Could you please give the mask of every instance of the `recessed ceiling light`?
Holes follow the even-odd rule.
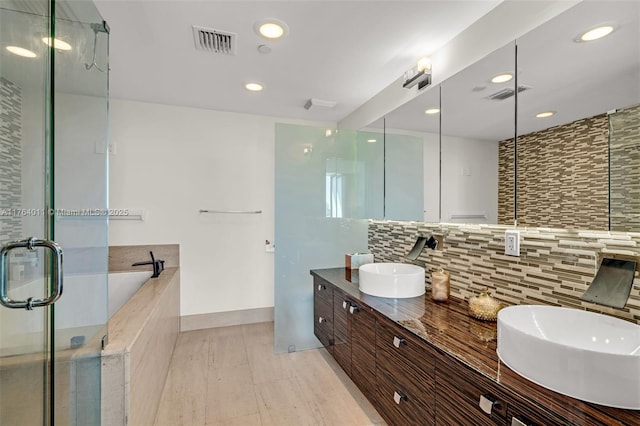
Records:
[[[509,81],[514,77],[511,73],[504,73],[494,76],[491,80],[492,83],[503,83]]]
[[[604,25],[587,31],[580,36],[576,41],[580,41],[584,42],[593,41],[604,37],[612,33],[614,29],[614,27],[610,25]]]
[[[7,46],[6,49],[10,52],[16,55],[27,58],[35,58],[37,55],[33,52],[27,49],[22,48],[17,46]]]
[[[425,114],[432,115],[432,114],[436,114],[440,112],[440,109],[438,108],[430,108],[426,110],[425,109]]]
[[[368,139],[367,142],[370,143],[374,143],[378,141],[375,139]]]
[[[254,24],[254,29],[258,35],[270,40],[274,40],[279,39],[288,34],[288,26],[284,22],[277,19],[270,18],[259,21]]]
[[[245,84],[245,89],[249,91],[256,92],[262,91],[264,88],[264,86],[262,84],[254,82],[249,83]]]
[[[53,47],[58,50],[67,51],[71,50],[72,48],[70,44],[62,40],[56,38],[54,39],[53,40]],[[45,37],[41,40],[50,47],[52,43],[50,37]]]
[[[553,116],[555,113],[555,111],[547,111],[543,112],[536,114],[536,118],[547,118]]]

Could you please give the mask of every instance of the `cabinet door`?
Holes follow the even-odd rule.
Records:
[[[349,309],[349,317],[351,321],[351,341],[352,361],[351,365],[352,379],[364,394],[375,406],[376,396],[376,370],[375,347],[375,317],[371,308],[365,305],[354,303]]]
[[[351,358],[352,354],[351,349],[351,322],[349,319],[349,308],[355,304],[352,299],[347,296],[344,292],[334,287],[333,302],[334,332],[334,350],[333,355],[336,360],[349,377],[351,377]]]
[[[439,355],[437,360],[436,375],[436,425],[484,426],[507,425],[506,413],[507,405],[503,394],[495,383],[456,360],[446,355]],[[484,411],[481,407],[481,399],[484,403]]]

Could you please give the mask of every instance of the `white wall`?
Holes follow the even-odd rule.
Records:
[[[450,223],[482,223],[497,224],[498,195],[498,141],[477,140],[448,136],[442,136],[442,213],[441,222]],[[486,213],[487,220],[462,219],[458,220],[451,220],[451,214],[463,214]]]
[[[268,307],[274,305],[274,255],[265,251],[265,240],[274,241],[274,192],[275,122],[292,122],[271,117],[153,104],[113,99],[110,106],[110,140],[116,151],[110,158],[110,208],[145,208],[148,214],[145,221],[110,221],[110,245],[125,245],[167,243],[180,243],[181,281],[181,316]],[[263,210],[260,215],[199,214],[198,209],[237,210]],[[335,123],[302,123],[298,123],[335,127]]]

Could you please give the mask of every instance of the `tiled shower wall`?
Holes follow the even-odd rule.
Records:
[[[518,137],[517,186],[517,210],[518,226],[540,226],[558,228],[583,228],[609,230],[608,191],[608,119],[606,113]],[[498,224],[513,224],[513,173],[505,174],[513,164],[513,139],[499,143],[499,191]]]
[[[636,277],[627,305],[622,309],[609,308],[580,300],[580,296],[584,293],[595,276],[599,252],[640,256],[640,233],[602,232],[539,228],[519,228],[521,235],[521,257],[504,256],[504,236],[505,230],[514,228],[500,225],[470,225],[385,221],[369,221],[368,244],[376,262],[393,262],[414,263],[426,269],[426,285],[430,288],[430,273],[441,268],[451,273],[451,296],[466,300],[473,295],[477,295],[482,287],[489,287],[493,296],[509,304],[540,304],[564,306],[601,312],[640,324],[640,280]],[[443,249],[435,251],[426,249],[416,261],[412,262],[404,258],[413,246],[419,235],[444,235]]]
[[[0,76],[0,204],[0,243],[20,238],[22,234],[22,218],[18,215],[11,215],[11,209],[20,209],[22,202],[21,177],[22,149],[22,96],[20,87]]]

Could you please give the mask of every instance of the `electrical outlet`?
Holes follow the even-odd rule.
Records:
[[[505,254],[513,256],[520,256],[520,232],[516,230],[510,231],[505,231]]]

